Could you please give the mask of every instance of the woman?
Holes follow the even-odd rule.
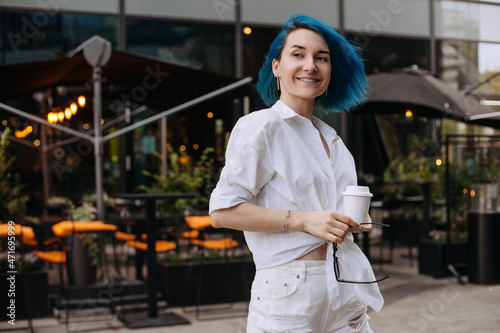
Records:
[[[213,226],[245,231],[245,238],[254,258],[257,270],[252,289],[247,328],[247,332],[371,332],[366,314],[367,304],[378,312],[384,304],[376,283],[363,284],[338,282],[334,273],[333,244],[338,244],[337,259],[342,276],[354,281],[374,281],[373,272],[365,256],[353,242],[352,233],[370,229],[369,225],[361,225],[342,213],[343,208],[342,191],[349,185],[356,185],[357,179],[353,158],[333,129],[312,115],[315,103],[327,110],[339,111],[348,109],[363,101],[366,85],[366,81],[362,59],[357,54],[357,49],[326,24],[306,15],[296,15],[288,20],[272,44],[264,64],[259,73],[258,89],[265,103],[273,106],[241,118],[232,131],[226,154],[226,163],[216,188],[211,195],[210,210]]]

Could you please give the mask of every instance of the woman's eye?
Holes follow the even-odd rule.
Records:
[[[324,57],[319,57],[316,59],[323,61],[328,61],[328,58]]]
[[[293,56],[296,57],[301,57],[303,56],[299,53],[294,53]]]

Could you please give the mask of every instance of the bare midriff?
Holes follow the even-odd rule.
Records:
[[[296,260],[326,260],[327,248],[327,242],[319,247],[313,250],[301,257]]]

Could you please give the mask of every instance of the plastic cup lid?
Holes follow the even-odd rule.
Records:
[[[363,196],[367,196],[372,197],[373,195],[374,194],[370,193],[369,187],[365,186],[347,186],[345,191],[341,194],[344,195],[348,195]]]

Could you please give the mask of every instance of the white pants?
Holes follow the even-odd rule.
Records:
[[[331,310],[327,290],[326,261],[320,260],[297,260],[290,263],[267,269],[262,269],[257,271],[252,287],[247,327],[247,333],[316,332],[320,333],[327,332],[350,333],[354,332],[373,333],[368,324],[369,316],[365,313],[368,307],[354,298],[344,306],[335,311]]]

